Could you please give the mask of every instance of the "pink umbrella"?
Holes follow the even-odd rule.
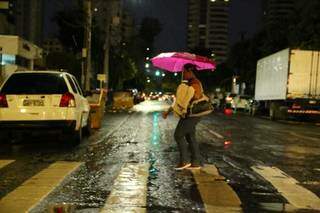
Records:
[[[151,60],[154,66],[158,68],[166,70],[172,72],[179,72],[183,71],[183,66],[188,63],[193,64],[196,66],[197,70],[211,70],[215,69],[216,65],[215,62],[206,57],[193,54],[185,52],[170,52],[168,53],[162,53],[157,56],[152,58]]]

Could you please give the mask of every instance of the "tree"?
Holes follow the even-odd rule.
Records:
[[[81,70],[81,66],[79,62],[76,58],[72,53],[61,52],[51,52],[46,58],[46,62],[47,68],[55,70],[62,70],[60,69],[66,70],[70,73],[73,74],[79,81],[81,78],[81,73],[78,71]]]
[[[77,8],[68,8],[58,12],[54,17],[53,19],[57,24],[59,28],[58,33],[58,39],[60,40],[64,47],[65,47],[69,50],[74,51],[72,52],[77,53],[81,51],[83,44],[83,36],[84,26],[83,28],[84,15],[83,10],[79,7],[75,7]]]
[[[161,32],[162,28],[160,23],[158,19],[149,17],[146,17],[142,20],[141,25],[139,32],[139,35],[144,42],[148,46],[146,47],[153,46],[155,37]]]

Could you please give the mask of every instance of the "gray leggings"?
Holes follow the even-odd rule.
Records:
[[[180,119],[175,130],[174,137],[178,145],[180,153],[180,163],[189,163],[190,161],[189,153],[191,153],[191,163],[194,164],[200,164],[200,156],[199,145],[196,140],[195,136],[196,126],[200,120],[200,118],[198,117],[189,117],[187,118],[180,118]]]

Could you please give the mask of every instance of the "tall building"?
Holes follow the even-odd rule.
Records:
[[[296,0],[264,0],[264,15],[265,23],[269,24],[287,17],[291,15],[295,8]]]
[[[42,43],[43,35],[43,25],[44,5],[43,0],[16,0],[16,4],[15,8],[16,12],[16,34],[21,37],[25,39],[38,45]]]
[[[212,52],[212,57],[219,63],[223,62],[227,59],[229,34],[228,32],[229,24],[229,0],[188,0],[188,30],[187,45],[189,49],[201,48],[210,49]]]

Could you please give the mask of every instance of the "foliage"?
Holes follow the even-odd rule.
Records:
[[[145,17],[142,21],[137,35],[133,35],[132,39],[128,42],[126,44],[125,50],[127,54],[135,64],[136,68],[135,76],[131,79],[127,80],[125,83],[125,87],[130,88],[137,88],[141,90],[145,89],[147,86],[149,87],[156,86],[150,83],[147,85],[146,82],[146,77],[144,65],[146,56],[150,57],[153,49],[154,41],[155,37],[161,32],[161,25],[159,21],[155,18]],[[146,49],[149,48],[149,50]]]
[[[154,40],[157,35],[161,32],[162,28],[160,23],[158,19],[150,17],[146,17],[142,20],[141,25],[141,26],[139,30],[139,35],[144,42],[148,45],[152,46],[154,44]]]
[[[81,77],[81,72],[78,71],[81,70],[81,65],[80,63],[72,53],[61,52],[51,52],[46,58],[46,60],[47,68],[53,70],[60,70],[62,69],[67,71],[75,76],[78,80],[80,83]]]
[[[84,32],[83,22],[84,24],[84,15],[83,11],[80,7],[72,8],[67,8],[61,11],[57,12],[53,20],[56,22],[59,28],[58,33],[58,39],[60,40],[64,47],[65,47],[69,50],[73,51],[75,53],[80,52],[83,46]]]
[[[123,89],[123,85],[125,81],[129,80],[135,77],[136,73],[138,72],[137,69],[136,65],[134,61],[127,52],[125,48],[124,48],[119,51],[118,52],[116,48],[111,48],[110,52],[113,53],[109,56],[111,56],[110,61],[110,84],[111,88],[113,88],[117,90],[119,90]]]
[[[240,76],[240,81],[248,83],[251,90],[246,92],[253,93],[253,87],[255,80],[256,64],[259,59],[283,49],[288,48],[319,50],[320,48],[320,16],[319,12],[320,6],[320,1],[314,0],[308,1],[297,1],[296,9],[294,11],[291,16],[277,20],[272,22],[266,23],[262,30],[253,37],[253,38],[236,43],[231,49],[228,58],[228,65],[233,72],[230,74],[230,78],[233,74]]]

